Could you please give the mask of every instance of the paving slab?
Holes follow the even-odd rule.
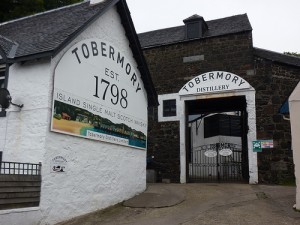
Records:
[[[225,184],[150,184],[147,190],[142,194],[121,204],[102,210],[75,218],[58,225],[203,225],[289,225],[300,225],[300,213],[293,210],[293,206],[295,202],[296,187],[240,184]]]
[[[185,194],[185,190],[179,186],[165,185],[155,184],[151,184],[153,185],[148,185],[148,186],[145,192],[138,195],[124,202],[123,205],[127,207],[138,208],[157,208],[168,207],[173,206],[179,204],[184,201],[186,196]]]

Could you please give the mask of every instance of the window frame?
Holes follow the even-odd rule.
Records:
[[[158,122],[176,121],[179,121],[179,111],[181,107],[180,104],[181,104],[179,94],[177,93],[172,93],[174,94],[170,94],[158,95],[159,106],[158,107]],[[167,100],[175,100],[176,102],[176,115],[166,116],[164,116],[164,112],[163,108],[164,102],[165,101]]]
[[[165,99],[167,100],[163,100],[163,117],[172,117],[177,116],[176,99]]]

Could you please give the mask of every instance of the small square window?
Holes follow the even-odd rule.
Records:
[[[187,26],[187,37],[188,39],[199,38],[200,36],[200,27],[198,22],[194,23],[188,23]]]
[[[173,100],[164,100],[163,103],[163,117],[167,117],[176,116],[176,99],[171,99]]]

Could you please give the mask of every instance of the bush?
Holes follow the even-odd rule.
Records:
[[[59,120],[63,119],[62,118],[61,114],[55,114],[54,117],[55,118]]]

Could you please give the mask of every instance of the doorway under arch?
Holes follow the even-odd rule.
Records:
[[[255,98],[255,89],[246,81],[237,75],[230,73],[217,71],[199,75],[188,82],[183,87],[179,93],[178,112],[180,123],[180,179],[181,183],[191,182],[224,181],[228,182],[245,181],[254,184],[258,182],[257,153],[252,151],[252,141],[256,141],[256,121]],[[198,121],[196,128],[200,129],[199,120],[203,121],[202,128],[202,140],[197,142],[191,142],[192,132],[191,127],[191,121]],[[228,123],[235,123],[235,125],[228,126]],[[203,90],[211,90],[204,93]],[[199,142],[199,146],[194,144]],[[221,77],[220,73],[225,74]]]

